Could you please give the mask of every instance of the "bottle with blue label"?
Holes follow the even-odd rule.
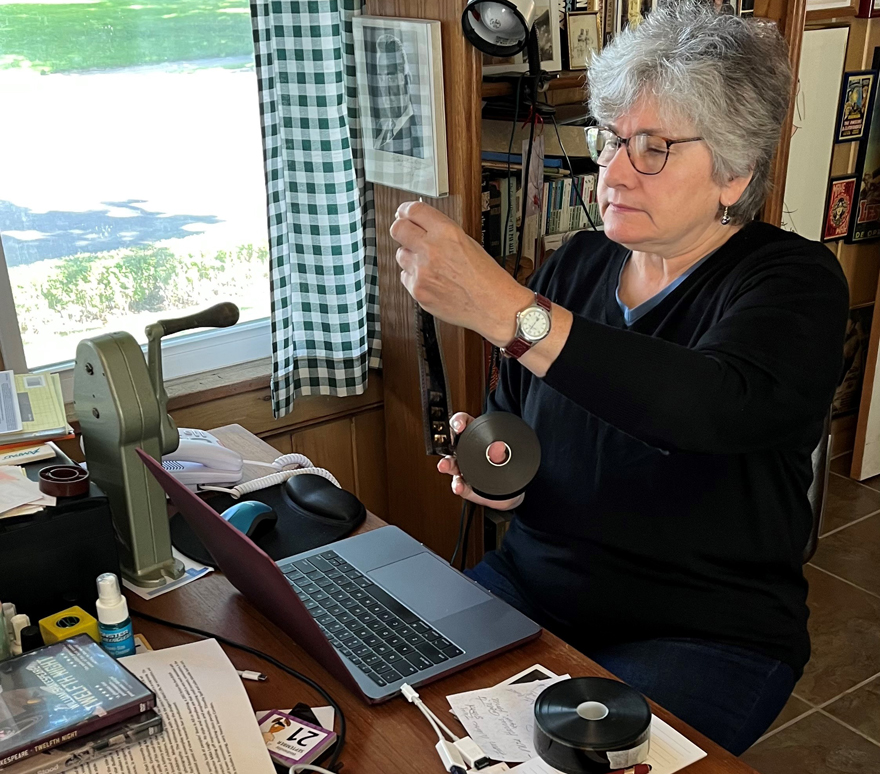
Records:
[[[99,630],[103,647],[108,654],[116,658],[135,654],[135,644],[132,624],[125,598],[121,594],[117,576],[112,573],[104,573],[97,578],[99,597],[96,603]]]

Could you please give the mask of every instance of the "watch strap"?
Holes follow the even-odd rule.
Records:
[[[503,356],[518,359],[532,347],[534,344],[518,334],[507,346],[500,349]],[[549,299],[536,292],[535,295],[535,304],[550,313],[552,305]]]

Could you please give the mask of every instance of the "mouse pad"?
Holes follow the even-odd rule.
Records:
[[[254,542],[273,559],[277,561],[298,553],[323,546],[347,536],[365,520],[366,510],[358,501],[360,508],[339,518],[312,513],[292,501],[282,484],[243,496],[237,500],[226,494],[219,494],[206,498],[206,502],[220,514],[236,502],[254,500],[264,503],[273,509],[279,518],[275,528],[257,535]],[[192,531],[184,518],[175,512],[170,521],[172,543],[177,550],[196,561],[205,565],[216,568],[216,563],[200,540]]]

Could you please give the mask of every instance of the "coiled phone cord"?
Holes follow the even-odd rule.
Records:
[[[280,484],[295,476],[307,474],[321,476],[339,488],[342,488],[337,479],[326,469],[316,467],[308,458],[301,454],[296,453],[280,456],[272,463],[244,459],[242,463],[272,468],[278,472],[250,481],[243,483],[231,488],[209,485],[199,485],[199,491],[215,491],[229,494],[235,499],[259,490]]]

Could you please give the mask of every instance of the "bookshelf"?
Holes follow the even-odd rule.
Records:
[[[385,396],[386,461],[388,474],[388,513],[380,515],[409,532],[439,554],[449,558],[457,538],[461,501],[451,493],[448,478],[436,472],[436,460],[424,454],[416,354],[413,302],[399,281],[399,270],[395,260],[396,245],[387,233],[399,204],[415,198],[409,193],[376,185],[375,192]],[[449,172],[449,197],[427,201],[460,223],[466,232],[479,242],[481,235],[481,102],[485,97],[502,96],[511,90],[508,84],[482,81],[481,55],[463,38],[460,19],[465,0],[366,0],[365,14],[439,20],[441,25]],[[440,329],[454,410],[480,414],[484,387],[483,342],[477,335],[441,324]],[[755,15],[775,20],[789,44],[793,66],[798,65],[805,14],[805,0],[756,0]],[[584,71],[563,72],[547,86],[551,103],[582,101]],[[764,211],[764,219],[779,224],[782,211],[782,193],[788,159],[789,137],[782,137],[775,165],[777,186]],[[482,556],[484,546],[482,517],[477,519],[468,548],[469,564]]]

